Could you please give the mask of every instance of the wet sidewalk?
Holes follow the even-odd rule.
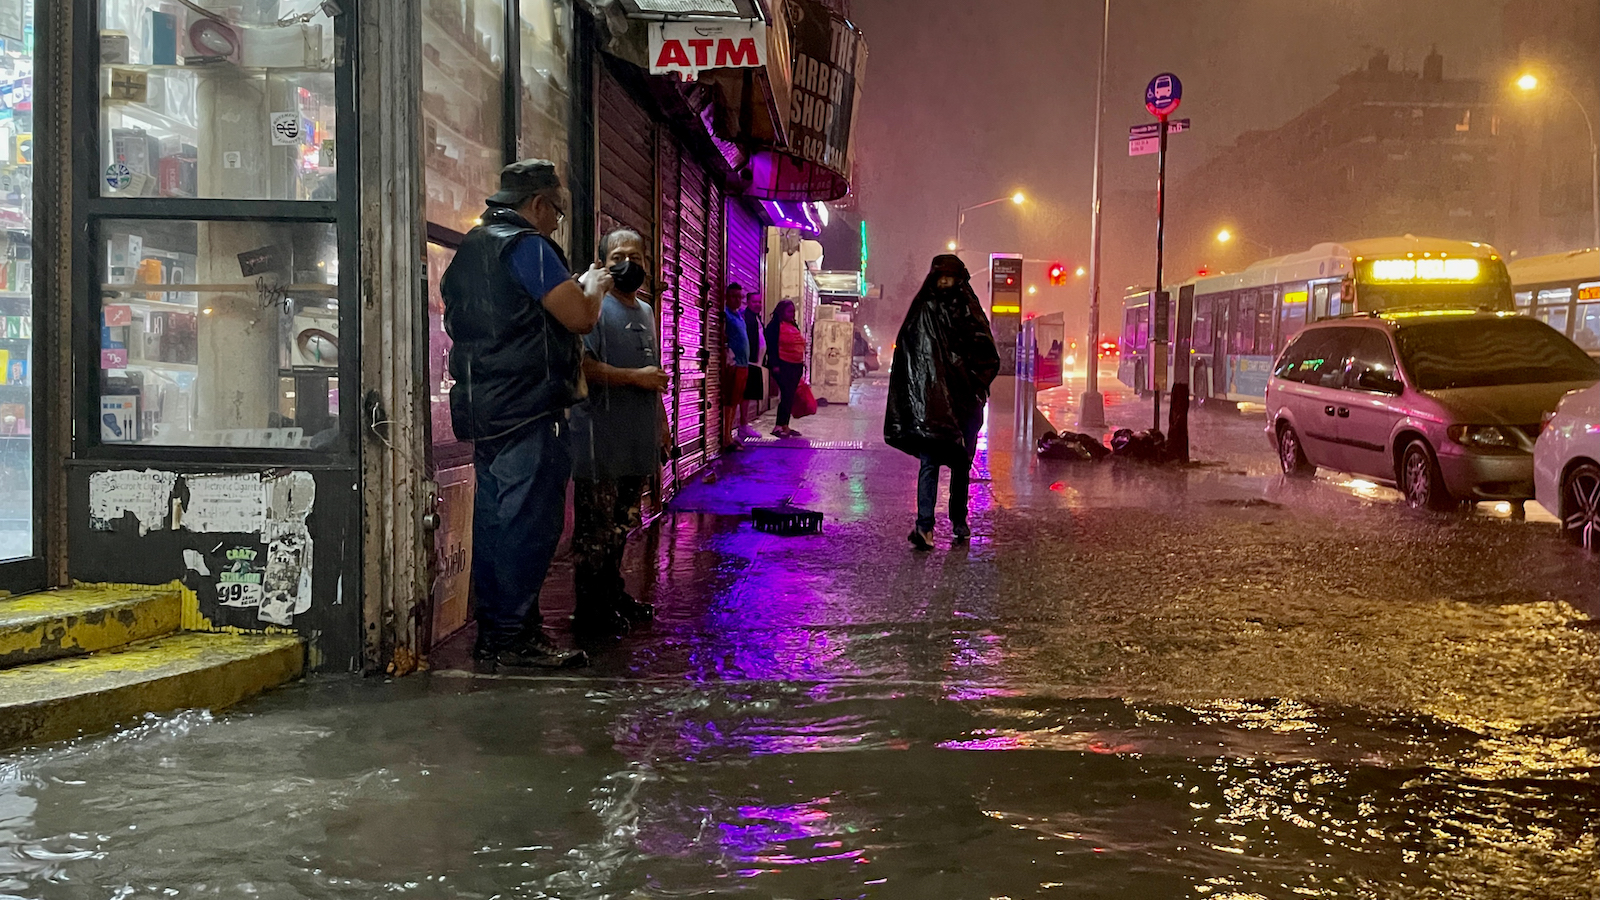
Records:
[[[1259,427],[1247,419],[1211,422],[1200,464],[1183,469],[1037,462],[1000,409],[990,420],[973,493],[975,538],[920,554],[904,541],[913,514],[915,461],[880,444],[883,382],[865,384],[853,403],[798,422],[806,441],[757,444],[718,463],[715,480],[693,483],[629,551],[630,586],[660,610],[653,627],[595,650],[592,669],[555,675],[474,675],[437,658],[434,673],[397,682],[322,677],[219,717],[182,714],[110,737],[0,759],[0,897],[65,898],[668,898],[1410,898],[1593,900],[1600,824],[1600,633],[1578,609],[1600,590],[1600,571],[1541,528],[1486,518],[1420,516],[1322,484],[1290,484],[1249,462]],[[747,508],[784,500],[825,513],[823,534],[782,538],[753,530]],[[557,623],[570,604],[569,572],[556,572],[546,593],[546,619]]]

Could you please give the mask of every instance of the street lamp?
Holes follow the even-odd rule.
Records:
[[[1014,204],[1020,206],[1026,202],[1026,196],[1020,191],[1009,196],[999,198],[970,206],[958,207],[956,238],[948,246],[951,251],[959,251],[961,247],[961,236],[966,214],[971,211],[1009,201]]]
[[[1572,92],[1563,86],[1556,83],[1555,87],[1570,100],[1579,110],[1588,131],[1591,154],[1591,207],[1595,246],[1600,248],[1600,142],[1597,137],[1594,123],[1587,109]],[[1516,86],[1524,92],[1531,92],[1539,88],[1541,84],[1540,79],[1532,73],[1525,73],[1517,79]]]
[[[1219,231],[1216,236],[1216,240],[1220,243],[1225,244],[1237,239],[1254,245],[1265,251],[1268,257],[1275,255],[1274,249],[1270,246],[1243,235],[1235,233],[1228,229],[1224,228]]]

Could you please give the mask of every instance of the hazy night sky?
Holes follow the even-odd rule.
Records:
[[[1095,85],[1102,5],[1095,0],[857,0],[852,13],[871,44],[862,118],[857,131],[860,204],[875,237],[871,280],[885,284],[887,307],[902,308],[913,272],[917,279],[953,235],[956,208],[1024,189],[1035,202],[1021,211],[1007,203],[969,214],[964,240],[969,268],[982,268],[990,251],[1020,252],[1033,259],[1088,260]],[[1111,46],[1105,124],[1108,204],[1120,189],[1154,188],[1155,157],[1126,157],[1126,129],[1152,120],[1143,107],[1143,87],[1152,75],[1168,69],[1184,79],[1185,97],[1179,116],[1193,118],[1194,131],[1173,138],[1173,203],[1181,198],[1183,174],[1249,130],[1276,128],[1334,91],[1339,76],[1363,65],[1378,47],[1389,52],[1392,67],[1417,69],[1433,44],[1443,53],[1447,78],[1492,76],[1500,69],[1501,0],[1112,0]],[[1052,292],[1055,306],[1084,306],[1085,287]],[[1106,296],[1119,297],[1121,285],[1105,280]],[[1153,268],[1153,209],[1149,252]]]

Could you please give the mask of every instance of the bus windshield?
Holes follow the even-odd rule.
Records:
[[[1396,338],[1405,367],[1418,390],[1429,390],[1541,383],[1578,382],[1600,380],[1600,365],[1564,336],[1542,323],[1524,318],[1473,318],[1411,324],[1396,330]]]
[[[1377,312],[1406,309],[1477,309],[1500,312],[1514,311],[1514,299],[1507,283],[1444,284],[1361,283],[1358,288],[1359,306],[1362,311]]]

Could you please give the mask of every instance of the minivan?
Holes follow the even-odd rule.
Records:
[[[1268,432],[1285,475],[1309,478],[1319,467],[1369,477],[1398,487],[1410,508],[1442,510],[1463,502],[1530,499],[1534,496],[1533,449],[1544,421],[1565,394],[1600,383],[1600,365],[1565,336],[1538,320],[1507,313],[1445,310],[1364,315],[1315,323],[1298,333],[1277,360],[1267,386]]]

